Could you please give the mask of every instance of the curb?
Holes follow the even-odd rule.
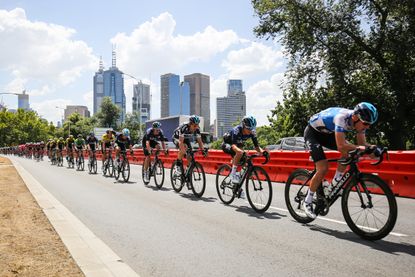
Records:
[[[14,159],[10,160],[44,213],[76,262],[86,277],[138,277],[139,275],[123,262],[119,256],[91,231],[77,218],[39,183],[35,178]]]

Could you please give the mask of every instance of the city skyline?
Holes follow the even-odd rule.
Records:
[[[167,72],[174,72],[182,76],[191,72],[200,72],[210,76],[210,122],[214,121],[216,114],[216,98],[226,96],[226,79],[243,79],[247,100],[247,113],[257,116],[259,125],[268,123],[265,117],[282,97],[279,85],[283,80],[286,63],[281,46],[275,42],[256,38],[252,30],[258,23],[250,2],[232,0],[224,2],[219,0],[189,2],[180,0],[172,2],[156,0],[142,5],[136,1],[128,0],[114,8],[94,0],[86,2],[76,1],[58,3],[50,0],[37,3],[27,0],[16,1],[6,0],[0,4],[0,26],[4,31],[0,35],[3,46],[0,55],[0,92],[20,92],[25,88],[30,98],[30,106],[49,121],[55,122],[60,119],[59,110],[50,107],[83,104],[93,111],[93,87],[90,80],[96,71],[101,56],[106,69],[111,62],[111,51],[115,45],[117,53],[117,65],[122,71],[130,74],[150,86],[152,97],[151,118],[160,117],[160,89],[159,76]],[[133,85],[138,81],[125,78],[126,112],[132,112]],[[15,97],[4,95],[1,100],[10,108],[17,108]]]

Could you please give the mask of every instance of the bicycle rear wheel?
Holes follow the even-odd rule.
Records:
[[[256,212],[260,213],[264,213],[269,207],[271,203],[272,199],[272,187],[270,179],[267,173],[264,168],[258,166],[254,166],[247,177],[246,184],[247,199],[251,206]]]
[[[194,164],[191,169],[190,174],[191,174],[190,179],[191,187],[193,192],[195,196],[199,198],[202,197],[206,187],[206,180],[205,173],[203,167],[200,163],[196,162],[194,162]]]
[[[144,163],[142,166],[142,179],[145,185],[148,185],[150,181],[145,181],[145,177],[144,179],[145,174]]]
[[[83,171],[84,169],[84,158],[85,157],[81,156],[80,163],[80,170]]]
[[[179,172],[177,169],[177,161],[176,161],[174,162],[173,162],[170,173],[171,184],[173,188],[176,192],[180,192],[182,190],[183,186],[183,177],[182,179],[183,166],[181,166],[181,170]]]
[[[97,160],[95,157],[93,158],[92,169],[93,173],[96,174],[97,172]]]
[[[234,190],[234,186],[231,181],[230,175],[231,171],[231,167],[227,164],[222,164],[218,169],[216,175],[216,187],[218,195],[220,199],[223,203],[227,205],[231,203],[232,203],[235,198],[235,195],[233,191]]]
[[[114,163],[114,165],[113,170],[115,179],[118,180],[120,176],[121,167],[120,162],[121,164],[121,161],[117,161],[117,159]]]
[[[124,159],[126,160],[123,160],[122,169],[122,175],[124,182],[128,182],[130,177],[130,165],[128,159]]]
[[[165,174],[163,162],[161,160],[157,160],[157,161],[154,166],[154,170],[153,173],[156,187],[160,189],[161,189],[164,183],[164,178]]]
[[[375,175],[362,173],[358,183],[354,180],[344,189],[342,197],[342,210],[345,220],[352,231],[361,237],[368,240],[378,240],[388,235],[392,230],[396,222],[397,216],[397,205],[395,197],[392,191],[386,183],[382,179]]]
[[[287,208],[292,217],[297,221],[301,223],[311,223],[314,219],[308,217],[303,210],[302,203],[307,195],[309,187],[305,182],[310,178],[310,172],[304,169],[298,169],[292,172],[287,181],[285,187],[285,200]]]

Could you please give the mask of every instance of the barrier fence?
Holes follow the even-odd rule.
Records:
[[[380,177],[388,184],[393,191],[395,195],[406,197],[415,198],[415,151],[389,151],[389,160],[384,160],[381,164],[374,166],[370,164],[374,160],[361,160],[358,165],[361,172],[377,174]],[[259,158],[254,160],[254,164],[263,166],[268,173],[273,182],[285,182],[292,171],[299,168],[303,168],[311,170],[314,168],[314,163],[310,159],[309,152],[303,151],[291,151],[278,150],[270,152],[270,161],[265,165],[261,165],[265,158]],[[209,154],[206,158],[201,154],[195,154],[196,160],[202,164],[206,173],[215,174],[220,165],[226,163],[230,163],[231,157],[220,150],[209,150]],[[177,159],[177,150],[169,150],[169,156],[165,156],[161,151],[159,156],[166,168],[171,168],[172,163]],[[138,164],[142,165],[145,157],[142,149],[135,149],[132,157],[128,152],[128,158],[131,164]],[[326,177],[331,181],[337,166],[336,162],[329,165],[329,172]],[[330,159],[339,157],[339,153],[335,151],[327,151],[326,156]],[[102,154],[97,150],[97,159],[101,160]]]

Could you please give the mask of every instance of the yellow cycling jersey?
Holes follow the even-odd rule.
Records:
[[[115,139],[113,135],[114,134],[107,135],[109,134],[104,133],[106,134],[102,135],[102,142],[106,143],[111,142],[113,142]]]

